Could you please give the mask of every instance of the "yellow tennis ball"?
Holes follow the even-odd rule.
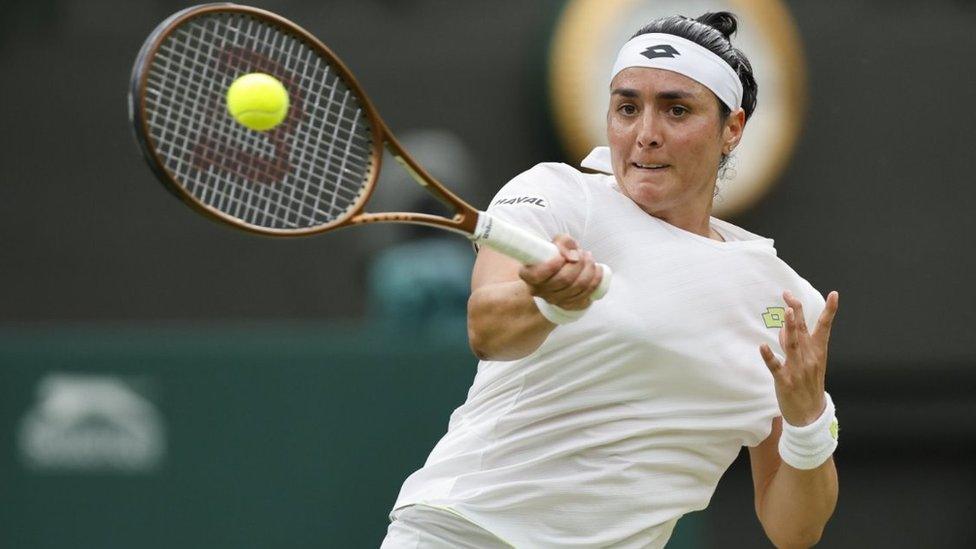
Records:
[[[286,117],[289,106],[289,99],[287,90],[281,82],[272,76],[264,73],[249,73],[237,78],[227,90],[227,109],[236,121],[248,128],[257,131],[267,131],[279,125]]]

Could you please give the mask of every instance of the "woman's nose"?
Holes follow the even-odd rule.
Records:
[[[641,118],[639,129],[638,127],[637,141],[639,148],[655,148],[660,147],[662,141],[659,127],[655,116],[649,112],[646,112]]]

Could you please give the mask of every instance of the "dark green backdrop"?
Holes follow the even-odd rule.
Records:
[[[145,331],[121,330],[4,334],[0,341],[0,437],[14,437],[26,412],[36,401],[36,384],[49,372],[80,372],[118,376],[141,389],[160,412],[166,428],[167,453],[159,469],[145,473],[36,471],[23,464],[15,441],[4,442],[0,468],[0,547],[283,547],[306,546],[353,547],[378,546],[400,483],[423,458],[446,427],[449,411],[462,402],[476,363],[460,338],[419,342],[411,338],[326,325],[310,327],[174,330]]]
[[[435,442],[446,429],[450,411],[463,401],[476,367],[461,331],[434,338],[410,331],[324,324],[217,327],[203,324],[185,328],[16,330],[0,331],[0,542],[3,548],[342,547],[379,547],[388,523],[387,515],[406,476],[421,465]],[[145,471],[32,467],[24,457],[23,443],[18,437],[26,417],[45,399],[37,394],[40,383],[49,375],[81,374],[115,379],[153,404],[165,428],[166,455],[156,468]],[[73,426],[73,433],[83,438],[115,429],[103,413]],[[677,548],[695,542],[693,523],[676,542]]]

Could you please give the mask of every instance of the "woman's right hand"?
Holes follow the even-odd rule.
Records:
[[[519,278],[528,285],[531,295],[539,297],[551,304],[566,310],[580,310],[588,308],[592,302],[590,297],[602,281],[603,271],[597,265],[591,253],[580,249],[577,243],[569,235],[559,234],[552,240],[561,254],[546,261],[529,266],[522,266],[519,272]]]
[[[533,296],[538,296],[551,304],[567,310],[583,310],[591,304],[590,296],[600,283],[603,274],[589,253],[581,250],[573,239],[565,235],[560,235],[553,239],[560,255],[529,267],[523,266],[510,257],[487,247],[480,248],[472,274],[472,293],[468,303],[468,331],[470,348],[478,358],[484,360],[515,360],[529,355],[539,347],[556,326],[541,313]]]

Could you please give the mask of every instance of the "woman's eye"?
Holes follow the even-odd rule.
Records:
[[[618,111],[626,115],[631,115],[636,114],[637,110],[635,106],[630,104],[626,104],[619,106]]]
[[[690,111],[685,107],[678,105],[676,105],[669,108],[669,113],[674,116],[679,117],[685,115]]]

